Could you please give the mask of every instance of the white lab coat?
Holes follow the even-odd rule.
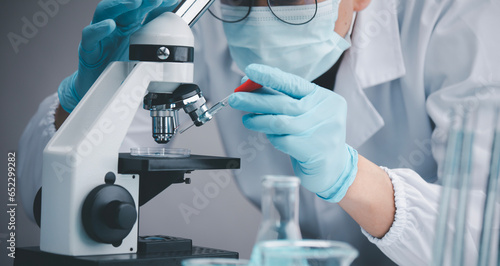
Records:
[[[304,237],[344,240],[352,244],[361,252],[356,265],[386,265],[390,263],[368,241],[373,243],[398,265],[428,265],[431,258],[435,223],[439,202],[440,186],[427,182],[439,182],[438,170],[442,167],[450,119],[448,113],[456,105],[500,106],[500,54],[498,50],[500,19],[500,0],[465,1],[439,0],[374,0],[367,9],[358,14],[352,36],[353,47],[346,52],[337,76],[335,91],[346,98],[348,105],[347,142],[374,163],[385,167],[392,181],[395,193],[396,211],[395,220],[389,232],[382,239],[376,239],[360,229],[350,217],[335,204],[325,202],[306,190],[301,190],[300,224]],[[289,157],[274,149],[263,135],[245,129],[241,122],[241,111],[222,111],[216,117],[227,155],[242,158],[242,169],[234,173],[241,192],[254,203],[260,205],[260,176],[267,174],[293,174]],[[196,37],[195,64],[195,78],[209,100],[215,101],[223,98],[239,84],[242,74],[230,58],[221,23],[206,14],[193,29]],[[55,131],[53,114],[58,102],[56,94],[44,101],[21,137],[19,149],[19,181],[25,206],[32,206],[33,198],[41,183],[41,156],[43,148]],[[473,187],[482,190],[489,168],[493,112],[486,108],[478,121],[474,146]],[[150,134],[150,119],[147,112],[138,112],[123,144],[123,151],[133,146],[151,146],[152,139],[142,137]],[[475,219],[467,224],[467,265],[471,265],[477,253],[480,229],[480,219]],[[470,203],[478,213],[472,213],[480,218],[484,193],[480,192],[471,197]]]

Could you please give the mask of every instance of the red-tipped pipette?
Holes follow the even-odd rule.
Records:
[[[262,85],[256,83],[249,79],[248,80],[234,90],[234,92],[251,92],[260,88],[262,88]],[[211,107],[207,112],[212,116],[219,111],[219,110],[228,105],[228,98],[231,96],[229,95]]]
[[[241,85],[234,90],[234,92],[251,92],[258,89],[262,88],[262,85],[259,84],[252,81],[252,80],[249,79],[246,81]]]
[[[208,118],[207,119],[207,122],[220,110],[224,107],[229,105],[228,104],[228,98],[231,96],[229,95],[226,97],[218,102],[205,112],[204,117]],[[234,92],[251,92],[258,89],[262,88],[262,85],[259,84],[252,81],[252,80],[248,79],[248,80],[234,90]],[[180,134],[184,133],[186,131],[194,125],[194,123],[192,124],[186,128],[180,130]]]

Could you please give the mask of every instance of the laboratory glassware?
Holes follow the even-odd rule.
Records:
[[[358,256],[358,251],[348,244],[343,242],[324,240],[275,240],[273,241],[265,241],[257,244],[256,249],[252,258],[252,266],[280,266],[284,265],[291,266],[347,266],[351,264],[354,259]]]
[[[471,186],[473,168],[473,147],[474,141],[479,141],[475,136],[476,123],[481,113],[481,108],[468,109],[464,108],[456,108],[451,115],[451,122],[442,174],[442,189],[439,210],[437,219],[432,260],[432,265],[464,265],[472,260],[477,259],[465,257],[466,245],[468,234],[466,226],[471,219],[482,219],[481,235],[477,265],[483,266],[496,264],[498,252],[498,237],[495,233],[494,224],[498,222],[498,209],[496,214],[494,204],[498,204],[499,182],[500,144],[500,120],[498,108],[492,113],[495,113],[493,124],[493,138],[491,150],[490,168],[486,188],[486,200],[482,217],[470,217],[468,205],[472,191]],[[482,107],[484,113],[486,107]]]
[[[500,189],[500,136],[500,109],[496,109],[496,122],[492,147],[492,152],[490,166],[490,171],[486,191],[486,199],[484,207],[483,221],[480,246],[479,251],[478,266],[484,266],[493,264],[496,256],[498,265],[500,265],[500,259],[499,255],[500,251],[500,243],[495,244],[494,237],[495,216],[498,216],[498,213],[495,213],[495,204],[498,209]]]
[[[174,148],[154,147],[136,147],[130,149],[132,157],[133,156],[153,157],[174,158],[185,158],[189,157],[191,152],[189,149],[181,148]]]
[[[193,259],[189,259],[182,261],[182,266],[248,266],[250,261],[246,260],[234,259],[226,258],[197,258]]]
[[[294,176],[286,176],[268,175],[263,177],[262,184],[263,188],[261,205],[262,213],[262,220],[257,237],[256,244],[262,241],[271,240],[283,239],[292,240],[299,240],[302,238],[298,221],[299,201],[299,193],[300,179]]]

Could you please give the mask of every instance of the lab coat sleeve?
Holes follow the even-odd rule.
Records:
[[[393,261],[400,265],[428,265],[432,254],[432,241],[435,223],[435,219],[438,213],[438,197],[440,189],[439,186],[427,183],[416,173],[409,169],[388,169],[383,167],[389,176],[393,184],[396,209],[395,219],[390,229],[383,238],[379,239],[372,236],[362,229],[363,234]]]
[[[393,183],[396,210],[395,219],[390,229],[383,238],[379,239],[372,236],[362,229],[363,234],[393,261],[400,265],[430,265],[435,248],[434,246],[436,222],[439,216],[439,205],[442,186],[428,183],[421,178],[417,173],[409,169],[388,169],[383,167]],[[484,190],[472,189],[469,195],[468,215],[465,232],[465,265],[475,265],[477,261],[482,222],[482,208],[485,198]],[[454,235],[454,219],[447,222],[447,235]],[[496,237],[499,232],[498,218],[497,216],[494,228]],[[450,265],[448,260],[451,256],[448,252],[445,257],[445,265]],[[451,214],[456,212],[456,206],[452,205],[449,210]],[[449,241],[446,245],[451,246],[454,241]],[[497,204],[497,213],[500,213],[500,208]]]
[[[53,94],[45,99],[40,105],[36,113],[31,119],[20,138],[18,146],[18,177],[17,181],[19,188],[21,201],[27,216],[34,222],[33,208],[33,204],[36,194],[40,188],[42,183],[42,157],[43,151],[46,145],[55,133],[54,117],[59,101],[57,94]]]

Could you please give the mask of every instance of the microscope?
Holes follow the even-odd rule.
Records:
[[[166,12],[144,26],[130,38],[129,62],[111,62],[47,145],[43,153],[42,187],[35,203],[34,212],[41,229],[40,247],[19,248],[14,265],[179,265],[183,259],[194,257],[220,257],[237,258],[239,253],[228,251],[192,246],[191,240],[176,237],[158,236],[138,236],[139,208],[173,183],[190,183],[184,175],[194,170],[235,169],[240,168],[240,158],[234,158],[194,155],[177,158],[158,156],[152,154],[137,156],[130,153],[119,153],[119,149],[136,112],[141,106],[149,112],[152,119],[152,136],[157,143],[167,143],[174,137],[179,127],[178,114],[181,109],[188,115],[196,126],[201,126],[212,119],[201,91],[193,82],[194,37],[190,28],[208,8],[214,0],[185,0],[172,12]]]

